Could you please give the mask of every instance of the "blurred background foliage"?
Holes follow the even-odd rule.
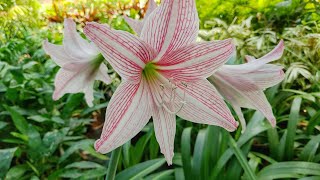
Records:
[[[320,179],[320,152],[319,148],[320,112],[320,2],[316,0],[196,0],[201,22],[200,26],[199,41],[233,38],[237,44],[238,57],[228,63],[233,64],[244,63],[244,55],[262,56],[271,50],[283,38],[286,46],[284,56],[276,62],[285,68],[286,78],[282,83],[265,91],[273,109],[274,113],[277,118],[277,128],[272,129],[261,114],[252,110],[244,109],[244,114],[249,123],[246,133],[241,134],[239,130],[231,134],[221,128],[191,123],[177,118],[177,131],[175,141],[175,153],[173,166],[168,167],[159,151],[151,121],[134,139],[122,146],[122,151],[117,169],[116,179],[270,179],[287,178]],[[94,151],[92,142],[99,137],[104,120],[104,114],[110,98],[120,81],[119,77],[111,69],[109,73],[113,78],[113,83],[107,86],[99,82],[95,84],[95,106],[91,109],[84,103],[82,94],[66,95],[58,101],[52,101],[53,81],[58,68],[42,49],[42,41],[46,39],[57,44],[61,44],[64,18],[71,17],[76,21],[80,32],[87,21],[95,21],[110,24],[113,28],[133,32],[123,19],[122,14],[138,19],[143,18],[147,8],[147,0],[81,0],[77,1],[65,0],[0,0],[0,166],[0,179],[103,179],[107,171],[110,154],[102,155]]]

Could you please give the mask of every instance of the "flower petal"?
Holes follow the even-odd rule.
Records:
[[[101,64],[98,71],[96,78],[96,80],[99,80],[105,83],[106,84],[110,84],[112,80],[111,79],[109,75],[108,74],[108,69],[106,65],[105,64]]]
[[[70,57],[68,53],[67,53],[62,45],[56,45],[48,42],[48,40],[44,40],[46,41],[43,41],[43,48],[46,53],[47,54],[54,60],[56,64],[57,64],[61,67],[62,67],[66,64],[71,62],[75,62],[78,61],[78,60],[72,57]]]
[[[91,59],[95,57],[99,52],[97,48],[93,43],[88,42],[80,36],[76,30],[76,25],[74,21],[72,19],[66,18],[64,21],[64,35],[63,44],[66,51],[67,52],[71,54],[69,55],[77,59]]]
[[[137,20],[130,18],[125,15],[124,14],[124,19],[133,30],[138,36],[140,36],[143,26],[143,20]]]
[[[238,117],[241,125],[242,129],[241,133],[244,133],[246,129],[246,122],[244,118],[243,114],[241,110],[241,107],[240,106],[235,104],[234,102],[232,105],[232,106]]]
[[[157,8],[157,5],[154,0],[149,0],[148,8],[144,18],[143,20],[137,20],[130,18],[126,16],[124,16],[125,21],[128,23],[131,28],[135,31],[138,36],[142,35],[141,34],[142,29],[144,25],[145,20],[149,17],[152,12]]]
[[[145,15],[144,19],[147,19],[151,14],[157,7],[157,5],[155,1],[156,0],[148,0],[148,8]]]
[[[206,42],[194,44],[189,45],[179,49],[163,57],[163,60],[156,64],[159,66],[157,67],[166,77],[175,79],[177,81],[192,81],[206,78],[210,76],[232,56],[235,52],[235,47],[233,44],[231,39],[226,39],[228,40],[218,41]]]
[[[159,61],[163,55],[180,48],[188,44],[195,42],[198,34],[199,26],[199,21],[197,12],[194,0],[164,0],[161,4],[145,21],[141,34],[141,38],[155,49],[159,53],[157,57],[153,62]]]
[[[176,129],[176,119],[175,114],[172,114],[166,111],[163,107],[158,107],[154,102],[153,109],[153,114],[152,114],[155,131],[156,138],[160,146],[161,152],[165,157],[169,166],[170,165],[172,164],[172,159],[174,155],[174,140]]]
[[[115,92],[110,101],[107,110],[106,114],[106,118],[101,136],[95,143],[95,149],[99,152],[103,153],[107,153],[120,146],[135,136],[147,123],[151,116],[152,111],[151,107],[149,103],[150,97],[148,87],[143,80],[138,84],[133,84],[126,82],[122,82]]]
[[[177,101],[175,105],[175,109],[179,109],[181,105],[180,101],[185,101],[185,105],[182,108],[177,114],[181,118],[197,123],[213,125],[219,126],[224,128],[229,131],[235,131],[238,125],[227,106],[220,95],[214,87],[208,80],[201,80],[193,83],[188,83],[186,89],[183,85],[179,85],[177,90]]]
[[[109,27],[105,25],[101,25],[96,23],[87,23],[84,29],[85,34],[99,47],[102,53],[105,58],[120,75],[123,79],[129,79],[140,83],[141,72],[147,62],[151,61],[155,56],[155,51],[148,45],[133,35],[123,31],[119,31],[113,30]]]
[[[270,52],[264,56],[258,59],[255,60],[254,61],[252,56],[247,56],[246,58],[249,62],[244,64],[236,65],[238,66],[232,65],[225,65],[230,71],[230,73],[235,72],[241,73],[245,73],[249,72],[254,71],[260,68],[266,64],[273,61],[280,59],[283,53],[284,49],[284,42],[282,39],[277,46]]]
[[[234,69],[235,68],[230,68],[231,66],[230,64],[229,66],[223,65],[215,74],[222,76],[235,86],[240,90],[245,90],[243,91],[250,90],[248,91],[257,90],[263,90],[267,88],[271,87],[279,83],[283,80],[285,76],[281,66],[279,66],[271,64],[266,64],[255,70],[254,71],[244,72],[233,71]],[[231,65],[237,68],[238,65]]]
[[[240,82],[236,84],[228,80],[231,78],[225,78],[227,77],[217,73],[209,79],[213,81],[215,86],[219,91],[231,104],[235,104],[246,108],[252,108],[260,111],[269,121],[273,127],[275,126],[276,122],[276,120],[273,114],[271,105],[269,103],[265,95],[262,90],[258,90],[255,88],[249,89],[253,86],[249,85],[248,85],[246,90],[242,90],[246,83],[244,81],[238,80],[243,83],[241,87],[239,86]]]
[[[93,78],[93,76],[89,78],[88,78],[86,69],[80,69],[77,71],[71,71],[61,68],[58,72],[55,79],[55,89],[53,95],[53,99],[56,100],[60,98],[65,94],[68,93],[76,93],[81,92],[85,93],[86,100],[88,105],[92,105],[93,95],[87,93],[92,93],[92,91],[88,91],[88,89],[93,89],[94,76]]]

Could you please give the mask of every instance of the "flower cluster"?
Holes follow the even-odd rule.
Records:
[[[248,63],[240,65],[223,65],[231,58],[235,56],[236,50],[231,39],[219,41],[201,42],[196,42],[199,28],[199,21],[194,0],[163,0],[158,8],[154,1],[150,0],[149,8],[145,19],[140,21],[124,17],[137,35],[133,35],[127,32],[110,29],[108,25],[89,22],[84,29],[84,34],[93,42],[89,43],[76,33],[75,22],[66,18],[63,46],[59,46],[44,42],[44,49],[61,68],[56,77],[54,99],[60,98],[63,94],[68,93],[84,92],[87,103],[92,106],[94,80],[100,80],[106,83],[110,83],[110,79],[107,73],[107,68],[104,63],[105,59],[121,77],[122,81],[112,97],[107,108],[106,117],[101,137],[95,142],[95,148],[98,152],[107,153],[120,146],[135,136],[148,122],[152,116],[157,141],[169,165],[172,164],[174,141],[176,126],[176,115],[186,120],[198,123],[220,126],[229,131],[237,130],[238,125],[224,101],[223,97],[232,105],[239,118],[244,131],[245,123],[240,107],[259,109],[275,127],[276,122],[269,104],[262,90],[280,82],[283,78],[282,67],[266,63],[281,58],[284,46],[282,41],[272,52],[257,60],[252,57],[247,57]]]

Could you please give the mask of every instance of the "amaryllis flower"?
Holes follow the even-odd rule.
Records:
[[[242,131],[246,130],[245,129],[246,125],[243,115],[241,111],[241,107],[255,109],[260,111],[269,121],[273,127],[276,125],[276,120],[273,114],[271,105],[269,103],[263,91],[267,88],[271,87],[281,82],[284,78],[284,73],[281,66],[270,64],[266,64],[268,63],[281,58],[284,50],[284,42],[281,40],[279,44],[270,52],[266,55],[258,59],[251,56],[246,56],[247,63],[239,65],[223,65],[214,75],[209,78],[214,84],[218,90],[233,107],[240,120],[242,127]]]
[[[86,101],[89,106],[93,106],[93,85],[95,80],[99,80],[104,82],[104,83],[108,84],[112,81],[107,73],[107,66],[103,63],[104,59],[99,50],[92,42],[90,43],[88,42],[79,35],[76,30],[76,24],[70,19],[65,19],[64,24],[64,34],[63,45],[55,45],[50,43],[46,40],[43,44],[44,51],[62,68],[58,72],[55,79],[55,90],[53,94],[53,99],[56,100],[63,96],[66,93],[73,93],[84,92]]]
[[[163,0],[161,5],[153,11],[145,21],[141,33],[140,38],[126,32],[113,30],[108,26],[95,23],[87,23],[84,32],[100,49],[102,53],[123,80],[113,95],[107,108],[106,118],[101,137],[95,142],[95,147],[98,152],[107,153],[125,143],[137,134],[148,122],[152,116],[157,140],[168,164],[172,164],[176,121],[176,115],[193,122],[220,126],[229,131],[234,131],[238,125],[222,98],[214,87],[206,78],[210,76],[230,58],[235,52],[235,48],[231,40],[196,43],[199,26],[199,21],[194,0]]]
[[[141,34],[141,32],[144,25],[145,20],[144,19],[147,19],[150,15],[157,7],[157,5],[154,0],[149,0],[148,4],[148,8],[147,10],[143,20],[135,20],[130,18],[126,16],[124,16],[124,18],[126,21],[130,26],[136,33],[139,37]]]

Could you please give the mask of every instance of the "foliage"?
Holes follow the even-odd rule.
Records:
[[[233,38],[237,45],[238,57],[228,63],[244,63],[244,55],[248,54],[259,57],[269,52],[280,39],[284,39],[286,47],[285,54],[277,63],[283,65],[286,71],[286,80],[278,86],[268,89],[266,93],[277,119],[277,128],[272,129],[260,113],[250,110],[244,110],[245,118],[249,121],[247,129],[243,135],[239,130],[234,133],[229,133],[218,127],[195,124],[178,119],[173,166],[168,167],[159,151],[159,146],[156,141],[152,121],[135,138],[123,145],[117,167],[116,179],[196,179],[255,179],[300,178],[307,176],[314,179],[319,178],[320,144],[319,130],[320,116],[320,57],[319,2],[315,0],[293,1],[274,0],[270,1],[253,1],[249,0],[223,1],[217,0],[211,1],[197,0],[197,4],[202,28],[198,40],[209,40]],[[0,1],[0,167],[0,178],[11,179],[103,179],[107,172],[110,154],[104,155],[94,152],[93,141],[99,137],[104,118],[105,109],[112,94],[120,81],[111,68],[110,73],[114,82],[108,86],[99,83],[95,84],[95,106],[91,108],[87,107],[81,94],[66,95],[59,101],[52,101],[53,80],[58,68],[49,57],[45,55],[41,47],[42,41],[47,38],[57,44],[61,43],[62,35],[62,20],[66,17],[76,18],[80,27],[87,21],[98,21],[109,24],[115,28],[130,31],[129,27],[120,15],[124,14],[136,18],[142,18],[145,12],[145,7],[140,7],[137,1],[91,1],[81,0],[74,4],[68,1],[56,0],[51,4],[42,5],[36,0],[21,1],[17,0]]]

